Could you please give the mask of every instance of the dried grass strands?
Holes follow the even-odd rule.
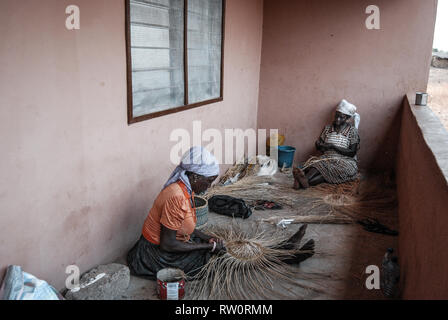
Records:
[[[386,220],[392,223],[396,220],[396,211],[398,203],[395,189],[378,184],[372,184],[366,190],[362,190],[359,179],[355,181],[339,185],[323,184],[309,189],[304,192],[304,195],[313,199],[314,202],[317,197],[319,202],[323,202],[329,205],[333,214],[342,215],[347,216],[355,220],[370,218]]]
[[[303,284],[297,284],[295,270],[281,260],[300,252],[298,249],[292,250],[279,249],[279,244],[286,239],[282,236],[271,235],[260,229],[258,225],[249,232],[244,232],[235,224],[224,227],[214,227],[207,230],[208,234],[222,239],[226,242],[227,253],[212,257],[208,263],[193,280],[187,299],[209,299],[218,300],[227,299],[231,300],[246,299],[271,299],[278,298],[289,299],[298,298],[290,288],[292,286],[299,286],[307,291],[319,291],[319,289]]]
[[[342,195],[355,196],[358,192],[359,187],[361,181],[358,179],[353,181],[342,184],[329,184],[325,183],[312,187],[308,189],[304,190],[303,195],[307,197],[317,198],[321,198],[330,194],[338,194]]]
[[[328,191],[318,189],[310,192],[311,189],[298,191],[293,189],[291,185],[285,183],[285,180],[292,177],[287,176],[273,177],[256,177],[248,176],[232,185],[224,186],[217,186],[208,191],[207,198],[217,194],[222,194],[242,198],[248,202],[264,199],[274,201],[290,208],[289,212],[293,211],[295,213],[294,218],[298,218],[297,224],[303,216],[312,216],[308,219],[305,218],[304,222],[313,223],[348,223],[352,222],[346,217],[333,217],[337,213],[328,202],[323,201],[323,197],[328,196]],[[321,219],[319,216],[326,217]]]
[[[353,219],[347,216],[332,214],[322,216],[318,215],[302,216],[280,217],[273,217],[261,220],[265,222],[273,224],[278,224],[281,220],[286,219],[292,219],[291,224],[349,224],[353,223]]]
[[[217,194],[223,194],[240,198],[246,201],[267,200],[274,201],[289,207],[288,211],[295,213],[294,218],[299,218],[305,216],[331,216],[323,219],[322,224],[327,218],[329,223],[335,220],[332,215],[348,217],[355,221],[367,218],[373,218],[389,224],[396,224],[396,212],[397,206],[396,191],[393,185],[385,180],[383,176],[376,177],[365,180],[358,179],[354,181],[338,185],[328,184],[323,184],[304,190],[292,190],[292,175],[277,175],[272,177],[266,177],[248,176],[231,185],[225,186],[215,186],[208,193],[207,198]]]
[[[219,179],[220,184],[224,184],[231,180],[235,179],[237,181],[247,176],[251,176],[257,174],[257,173],[260,169],[260,165],[257,160],[256,163],[250,163],[247,157],[243,163],[236,164],[227,170],[225,174]]]
[[[300,208],[309,205],[308,199],[300,196],[301,191],[297,191],[292,188],[292,181],[290,186],[281,178],[288,178],[280,176],[280,178],[276,177],[264,176],[247,176],[244,178],[231,185],[224,186],[220,185],[216,185],[208,191],[206,197],[209,198],[215,195],[227,195],[244,199],[245,201],[268,200],[275,201],[291,208]],[[292,179],[292,174],[290,178]]]

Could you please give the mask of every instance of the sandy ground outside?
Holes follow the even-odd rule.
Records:
[[[433,111],[439,118],[444,125],[448,131],[448,69],[435,68],[431,67],[430,74],[427,91],[429,95],[428,104]]]

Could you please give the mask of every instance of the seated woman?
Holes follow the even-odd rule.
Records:
[[[215,157],[204,148],[200,147],[194,147],[184,155],[180,164],[174,171],[155,201],[144,224],[141,238],[129,252],[127,258],[128,264],[132,274],[139,276],[155,279],[158,271],[165,268],[177,268],[192,276],[198,273],[207,262],[213,254],[225,249],[222,241],[211,237],[195,229],[197,221],[194,204],[194,195],[205,192],[219,175],[219,166]]]
[[[194,194],[204,192],[208,189],[219,174],[219,166],[215,157],[202,147],[194,147],[184,155],[180,164],[174,171],[163,189],[156,199],[143,226],[142,236],[128,254],[127,261],[132,274],[138,276],[155,280],[158,271],[165,268],[177,268],[182,270],[189,276],[196,276],[207,263],[211,255],[226,251],[223,241],[219,239],[215,239],[195,229],[197,220],[194,205]],[[297,254],[285,258],[284,262],[290,264],[297,264],[314,255],[314,240],[311,239],[302,246]],[[307,225],[303,225],[296,234],[278,247],[287,250],[292,250],[301,240],[305,234]]]
[[[320,184],[325,182],[333,184],[339,184],[354,180],[358,173],[358,167],[356,155],[360,147],[360,139],[358,133],[358,129],[360,121],[360,116],[356,113],[357,107],[343,99],[336,111],[334,120],[332,124],[325,127],[320,137],[316,143],[316,149],[324,154],[318,157],[311,157],[302,168],[295,168],[293,171],[295,181],[294,186],[295,189],[306,188]],[[349,120],[353,120],[354,124],[349,123]]]

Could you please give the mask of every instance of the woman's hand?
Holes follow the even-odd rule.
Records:
[[[179,241],[176,239],[177,231],[169,229],[162,225],[161,227],[160,248],[166,252],[179,253],[189,252],[199,250],[212,250],[213,245],[209,243],[191,243]]]
[[[342,148],[334,146],[333,145],[333,150],[344,156],[350,157],[354,157],[356,155],[359,148],[358,149],[358,144],[353,144],[355,145],[352,145],[348,148]]]
[[[221,252],[226,252],[226,247],[225,249],[224,241],[220,239],[213,239],[209,240],[212,241],[209,243],[213,244],[212,253],[216,253],[217,254]]]
[[[332,144],[326,143],[320,139],[317,141],[316,142],[316,149],[322,152],[324,152],[333,149],[334,146]]]
[[[327,150],[333,150],[335,146],[332,144],[328,143],[324,143],[323,146],[324,149]]]

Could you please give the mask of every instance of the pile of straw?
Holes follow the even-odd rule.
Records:
[[[386,176],[377,176],[367,180],[359,180],[339,185],[323,184],[309,189],[305,191],[305,196],[315,199],[328,205],[330,210],[330,214],[348,217],[355,221],[368,218],[371,219],[380,219],[385,223],[396,224],[396,213],[398,202],[397,203],[396,190],[394,184],[387,180]]]
[[[218,300],[227,299],[231,300],[252,299],[297,298],[292,291],[288,288],[288,284],[294,286],[298,285],[307,290],[320,290],[299,284],[294,280],[296,271],[281,260],[285,258],[290,257],[294,254],[302,252],[298,249],[290,250],[279,249],[279,244],[285,240],[284,235],[272,234],[262,230],[258,224],[245,233],[238,225],[233,224],[225,227],[213,227],[205,231],[210,235],[224,240],[227,250],[224,254],[213,256],[199,274],[191,280],[193,281],[189,290],[189,299],[207,299]]]
[[[227,244],[228,252],[221,256],[214,256],[195,280],[190,299],[294,299],[307,298],[323,293],[338,292],[342,280],[347,281],[344,274],[341,279],[333,273],[307,273],[300,269],[282,263],[281,258],[292,254],[278,249],[278,244],[284,240],[278,228],[272,228],[266,224],[262,224],[265,229],[272,230],[268,233],[257,228],[250,228],[250,233],[245,233],[234,225],[221,228],[215,227],[207,232],[224,239]],[[397,223],[397,203],[395,185],[388,175],[361,176],[358,180],[340,185],[324,184],[304,190],[294,190],[292,173],[278,173],[271,177],[260,177],[251,175],[246,172],[244,178],[231,185],[218,185],[209,190],[207,198],[217,195],[227,195],[243,199],[250,204],[259,200],[273,201],[283,206],[283,210],[255,214],[249,219],[276,224],[283,219],[293,219],[293,223],[341,224],[354,223],[359,220],[370,218],[376,219],[391,228],[395,228]],[[391,245],[392,238],[365,232],[350,235],[356,243],[368,243],[371,250],[380,252]],[[345,252],[345,248],[335,248],[335,252],[318,253],[319,258],[341,254],[353,264],[350,270],[358,278],[358,268],[360,285],[362,288],[366,263],[370,263],[369,259],[355,261],[351,252]],[[242,223],[247,224],[245,219]]]
[[[260,169],[260,165],[255,161],[249,162],[250,161],[246,158],[244,162],[235,165],[228,169],[224,175],[220,177],[219,182],[222,186],[232,181],[237,181],[249,176],[255,176]]]
[[[377,176],[367,179],[360,179],[340,185],[324,184],[304,190],[293,190],[293,176],[280,173],[272,177],[247,176],[233,184],[225,186],[217,185],[208,192],[207,197],[219,194],[223,194],[243,199],[250,204],[260,200],[267,200],[276,202],[287,208],[287,216],[274,218],[267,221],[273,223],[283,219],[295,219],[296,223],[352,223],[358,220],[368,218],[379,219],[383,223],[395,223],[397,203],[395,186],[384,176]]]

